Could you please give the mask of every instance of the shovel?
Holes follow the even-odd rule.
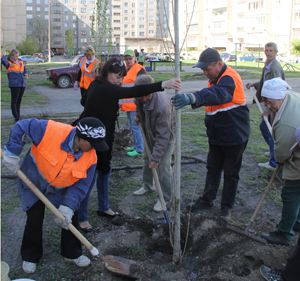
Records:
[[[161,188],[157,173],[155,168],[150,169],[152,170],[153,175],[156,187],[158,192],[159,198],[160,201],[163,209],[163,213],[165,218],[166,219],[161,222],[158,222],[157,225],[169,224],[171,222],[169,218],[165,202],[163,194]],[[147,137],[146,139],[145,133],[141,124],[141,122],[139,122],[140,131],[141,131],[144,142],[145,148],[149,161],[150,163],[151,161],[151,154],[147,141]]]
[[[91,253],[93,256],[101,260],[109,271],[121,276],[125,276],[134,279],[139,279],[136,277],[131,275],[130,270],[131,265],[136,263],[135,261],[111,255],[103,256],[80,232],[70,223],[68,226],[68,228],[80,241]],[[20,169],[17,172],[17,174],[20,178],[31,190],[50,210],[55,216],[64,220],[64,217],[59,211],[43,194],[26,176]],[[2,150],[1,155],[2,157]]]

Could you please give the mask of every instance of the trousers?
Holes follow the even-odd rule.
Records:
[[[127,113],[128,123],[133,137],[134,143],[134,149],[139,153],[143,153],[144,143],[142,136],[139,126],[134,119],[136,112],[134,111],[127,111]]]
[[[221,146],[213,145],[209,142],[209,150],[207,158],[207,170],[206,181],[204,190],[203,195],[203,199],[208,202],[212,202],[216,198],[220,183],[222,170],[224,174],[224,182],[222,194],[221,205],[221,209],[226,208],[232,208],[234,203],[238,185],[239,177],[239,173],[241,166],[243,153],[247,145],[248,140],[242,144],[231,146]]]
[[[22,260],[28,262],[37,263],[43,254],[43,222],[44,218],[45,206],[43,202],[39,200],[26,212],[27,216],[27,219],[24,231],[22,243],[21,248],[21,252]],[[72,259],[76,259],[82,255],[82,251],[81,242],[77,238],[72,232],[68,230],[62,229],[61,236],[61,255],[66,258]],[[78,230],[78,214],[76,210],[72,218],[72,223]]]
[[[20,110],[22,98],[24,94],[25,90],[25,87],[11,87],[11,108],[12,114],[14,117],[16,122],[17,121],[20,119]]]

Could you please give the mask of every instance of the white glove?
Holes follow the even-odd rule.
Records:
[[[75,81],[74,86],[74,90],[77,90],[78,88],[78,81]]]
[[[5,149],[3,153],[3,158],[2,162],[5,168],[10,172],[14,174],[16,174],[19,169],[19,167],[20,157],[16,156],[8,155]]]
[[[65,218],[65,220],[64,220],[60,218],[54,218],[54,220],[56,224],[64,229],[68,230],[68,228],[67,226],[71,223],[72,219],[73,214],[74,216],[74,211],[70,208],[66,206],[62,205],[60,205],[58,209]]]

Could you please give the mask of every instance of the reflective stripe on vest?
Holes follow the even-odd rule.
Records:
[[[21,64],[19,65],[18,63],[14,63],[8,60],[9,66],[6,71],[8,72],[6,73],[20,73],[24,72],[24,66],[23,61],[19,60],[17,61]]]
[[[216,84],[218,84],[221,78],[226,75],[232,77],[235,83],[235,89],[233,94],[233,98],[231,102],[223,104],[212,106],[205,106],[205,111],[207,115],[213,115],[219,112],[226,111],[236,108],[240,106],[244,106],[246,105],[246,101],[244,93],[244,89],[243,86],[242,81],[239,75],[234,69],[229,66],[228,65],[226,69],[219,79]],[[214,86],[213,85],[213,83],[209,82],[208,87]]]
[[[93,62],[91,64],[90,62],[89,68],[90,66],[92,67],[91,72],[87,72],[85,69],[86,60],[86,56],[81,59],[79,66],[80,64],[81,73],[80,86],[81,88],[88,89],[88,88],[90,84],[94,79],[95,75],[95,71],[98,65],[99,62],[102,67],[102,63],[95,57]]]
[[[127,73],[123,80],[122,87],[130,87],[134,86],[134,83],[137,77],[137,73],[142,69],[146,70],[144,67],[137,63],[135,63],[130,69]],[[127,99],[122,99],[122,102],[121,111],[136,111],[136,106],[134,102],[134,98],[131,98]]]
[[[97,162],[97,158],[95,150],[93,149],[88,152],[84,152],[78,160],[74,162],[77,159],[71,154],[61,149],[61,144],[66,138],[74,127],[73,126],[49,120],[47,126],[44,136],[38,146],[32,145],[31,150],[31,154],[37,166],[38,170],[43,177],[45,179],[53,186],[61,188],[70,186],[82,178],[86,178],[88,169]]]

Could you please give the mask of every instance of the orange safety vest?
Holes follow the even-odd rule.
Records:
[[[95,150],[93,149],[88,152],[83,152],[82,156],[75,162],[75,156],[61,149],[61,143],[63,142],[74,127],[70,125],[56,122],[49,119],[44,136],[38,146],[32,145],[31,149],[31,153],[33,156],[38,169],[43,176],[53,186],[61,188],[70,186],[82,178],[86,178],[88,169],[97,162],[97,156]]]
[[[143,66],[137,63],[135,63],[130,69],[127,73],[128,74],[124,77],[122,85],[124,87],[130,87],[134,86],[134,83],[137,77],[137,73],[142,69],[146,70]],[[122,99],[121,111],[136,111],[136,106],[134,102],[134,98],[130,98],[128,99]]]
[[[19,60],[17,61],[21,64],[20,65],[17,63],[13,63],[12,61],[8,60],[9,66],[6,71],[7,71],[7,75],[9,73],[14,73],[12,72],[19,73],[23,73],[24,71],[24,65],[23,61]]]
[[[233,78],[233,79],[235,83],[235,89],[233,94],[233,98],[231,102],[223,104],[211,106],[205,106],[205,111],[207,115],[213,115],[219,112],[223,111],[227,111],[234,108],[241,106],[245,106],[246,105],[246,101],[244,93],[244,90],[241,78],[239,74],[232,68],[228,65],[226,69],[219,79],[216,84],[218,84],[218,83],[223,76],[227,75]],[[213,83],[209,82],[207,87],[210,87],[214,85]]]
[[[85,89],[87,90],[91,82],[94,80],[95,76],[96,69],[98,65],[99,62],[100,64],[101,68],[102,66],[102,62],[100,61],[95,57],[94,61],[88,65],[87,69],[91,71],[89,72],[87,72],[85,68],[86,62],[86,57],[83,57],[80,62],[81,76],[80,83],[80,87]]]

